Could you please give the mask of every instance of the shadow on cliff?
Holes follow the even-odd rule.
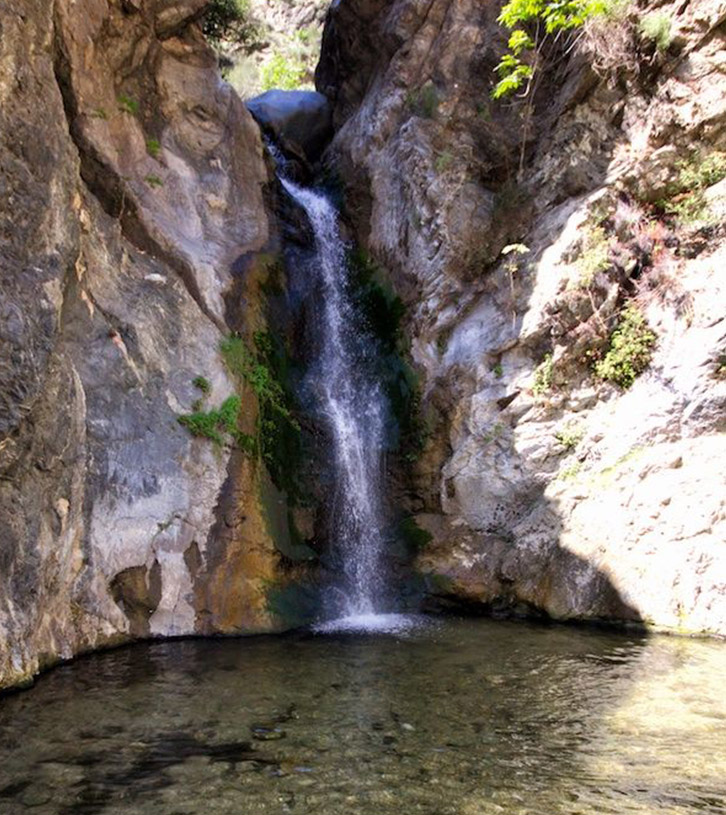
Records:
[[[607,572],[586,558],[571,551],[561,543],[562,522],[554,502],[544,496],[543,491],[538,495],[531,495],[533,510],[508,533],[495,535],[455,525],[442,515],[419,516],[419,523],[433,535],[431,544],[419,555],[416,564],[418,570],[411,595],[420,590],[423,609],[429,612],[452,612],[506,618],[524,618],[575,623],[617,625],[644,628],[644,621],[638,609],[623,596]]]

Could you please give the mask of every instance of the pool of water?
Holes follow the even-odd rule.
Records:
[[[726,643],[661,637],[643,638],[582,629],[470,620],[393,628],[389,633],[300,634],[277,638],[171,642],[135,646],[83,659],[44,675],[31,691],[0,698],[0,813],[46,815],[196,815],[272,813],[308,813],[318,815],[560,815],[726,813]]]

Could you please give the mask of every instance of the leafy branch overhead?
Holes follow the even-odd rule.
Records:
[[[525,94],[529,89],[529,85],[539,66],[542,47],[548,36],[561,34],[582,27],[587,19],[593,16],[607,13],[611,4],[610,0],[509,0],[500,13],[498,21],[511,32],[508,42],[509,51],[503,56],[496,69],[499,79],[492,92],[492,97],[496,99],[504,97],[525,86]]]

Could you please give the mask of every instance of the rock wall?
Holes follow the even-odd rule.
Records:
[[[722,167],[726,142],[726,77],[723,72],[726,7],[718,0],[634,4],[623,18],[590,25],[578,49],[554,53],[532,100],[492,101],[489,94],[506,36],[496,21],[501,3],[476,0],[351,0],[333,5],[328,18],[316,84],[334,101],[337,132],[329,157],[347,188],[348,212],[361,242],[388,272],[408,306],[407,326],[414,362],[422,375],[425,412],[432,432],[411,476],[407,506],[432,539],[417,559],[433,607],[465,604],[503,612],[543,613],[558,619],[638,621],[677,631],[726,634],[726,520],[724,457],[726,450],[726,292],[723,281],[726,188],[719,172],[697,182],[682,179],[710,160]],[[657,338],[650,366],[626,389],[595,375],[628,305],[637,308]],[[669,19],[669,42],[660,50],[640,32],[639,22],[650,13]]]
[[[193,436],[176,421],[202,395],[192,382],[199,375],[210,381],[209,406],[242,389],[242,430],[253,427],[257,408],[254,394],[232,380],[219,355],[219,341],[233,330],[250,332],[263,326],[260,273],[237,261],[275,243],[275,226],[262,199],[269,180],[258,129],[237,96],[219,79],[215,59],[194,23],[206,0],[25,0],[0,3],[0,375],[0,687],[24,681],[45,665],[92,648],[137,637],[270,630],[283,625],[266,604],[266,589],[278,576],[279,559],[259,495],[263,466],[238,452]],[[234,296],[236,321],[224,296]]]

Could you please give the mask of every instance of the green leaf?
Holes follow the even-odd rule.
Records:
[[[534,48],[534,43],[530,36],[522,29],[515,29],[510,36],[508,43],[508,47],[513,54],[518,56],[523,50],[530,50]]]

